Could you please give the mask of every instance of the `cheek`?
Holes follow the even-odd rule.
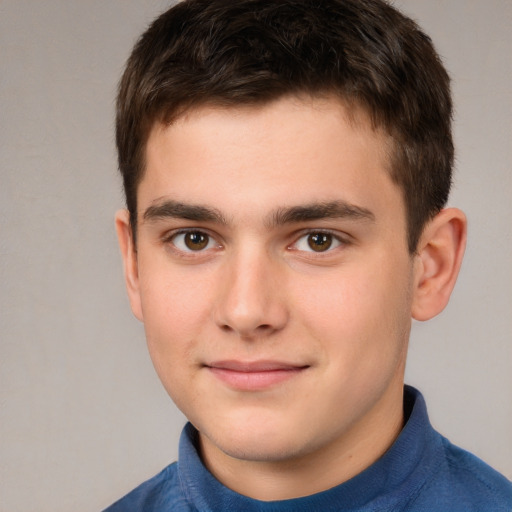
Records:
[[[177,266],[170,263],[164,255],[146,262],[141,261],[140,284],[142,309],[144,323],[150,331],[154,329],[164,330],[160,334],[171,334],[199,325],[207,310],[211,287],[211,272],[198,272],[197,267],[190,265]]]
[[[210,309],[211,303],[208,282],[203,278],[194,278],[189,272],[180,270],[173,271],[169,266],[164,265],[159,268],[154,268],[141,274],[140,279],[142,311],[148,347],[155,368],[166,388],[170,388],[167,381],[174,380],[187,370],[194,361],[191,357],[211,314]]]
[[[299,303],[300,312],[298,314],[307,329],[319,340],[321,347],[329,351],[329,358],[357,366],[357,359],[364,357],[367,365],[374,362],[377,367],[383,355],[392,351],[396,355],[403,347],[410,324],[410,287],[408,266],[399,261],[395,264],[390,260],[379,259],[372,265],[358,265],[348,266],[336,274],[309,284],[303,284],[302,288],[309,291],[302,294],[303,299]]]

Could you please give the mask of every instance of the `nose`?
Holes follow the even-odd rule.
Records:
[[[258,251],[252,250],[235,256],[226,264],[219,289],[214,315],[216,324],[224,331],[233,333],[244,339],[254,339],[269,336],[283,329],[288,321],[289,314],[284,297],[283,286],[284,276],[278,262],[274,262],[271,257]]]

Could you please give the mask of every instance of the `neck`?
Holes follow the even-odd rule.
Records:
[[[403,383],[398,387],[393,385],[369,412],[340,436],[315,451],[278,461],[254,461],[235,458],[228,455],[200,434],[200,448],[203,461],[212,474],[227,487],[240,494],[263,501],[286,500],[315,494],[336,486],[352,478],[364,470],[380,458],[392,444],[399,434],[403,426]]]

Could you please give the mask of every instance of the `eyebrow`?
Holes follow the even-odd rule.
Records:
[[[293,223],[297,223],[325,219],[347,219],[368,221],[375,222],[375,215],[371,211],[365,208],[351,204],[345,201],[337,200],[337,201],[314,203],[286,208],[279,208],[271,217],[270,226],[276,226]]]
[[[340,218],[375,222],[375,216],[370,210],[341,200],[322,202],[279,208],[269,216],[269,220],[266,224],[269,228],[289,224],[326,219]],[[227,225],[227,220],[219,210],[207,206],[184,203],[172,200],[166,200],[160,203],[149,206],[144,212],[143,219],[150,222],[168,218],[183,219],[200,222],[212,222]]]
[[[187,204],[172,200],[165,201],[148,207],[143,214],[144,221],[154,221],[169,218],[176,218],[202,222],[213,222],[223,224],[227,224],[226,220],[220,211],[214,208],[199,205]]]

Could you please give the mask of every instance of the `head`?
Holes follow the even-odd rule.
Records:
[[[448,79],[428,38],[413,23],[380,0],[354,0],[194,0],[182,2],[156,20],[137,43],[122,80],[118,99],[117,140],[129,211],[118,213],[117,226],[132,310],[144,324],[152,361],[168,393],[199,431],[203,458],[216,477],[237,491],[265,499],[281,499],[328,488],[359,472],[383,454],[401,428],[403,380],[411,317],[424,320],[438,313],[446,304],[459,268],[464,242],[464,218],[459,211],[442,209],[449,191],[452,157]],[[275,493],[265,477],[262,490],[245,484],[244,475],[271,467]],[[293,471],[294,476],[286,485],[276,477]]]
[[[181,2],[159,17],[141,37],[128,61],[120,85],[117,106],[116,136],[120,169],[123,177],[127,204],[135,236],[137,213],[137,189],[145,170],[145,150],[149,134],[155,123],[171,123],[189,110],[206,105],[229,106],[262,105],[288,95],[333,96],[339,98],[351,111],[364,110],[374,127],[383,129],[389,136],[389,170],[392,180],[401,188],[406,208],[408,248],[413,253],[426,222],[439,212],[446,202],[449,194],[453,156],[451,129],[452,108],[448,76],[430,40],[414,22],[381,0],[255,0],[229,1],[189,0]]]

